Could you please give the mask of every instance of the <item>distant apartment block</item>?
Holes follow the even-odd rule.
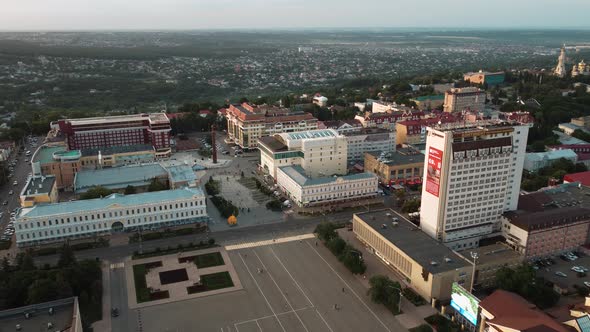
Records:
[[[230,105],[226,114],[228,129],[228,142],[234,143],[243,148],[256,148],[258,145],[258,138],[265,136],[271,136],[275,134],[303,131],[318,129],[318,121],[309,113],[298,111],[292,111],[288,109],[265,105],[259,106],[244,103]]]
[[[366,113],[364,116],[358,115],[354,118],[359,121],[364,127],[369,128],[381,128],[389,130],[395,130],[395,126],[397,122],[401,121],[412,120],[418,120],[424,117],[424,112],[417,110],[410,111],[399,111],[388,113]]]
[[[15,223],[16,239],[17,246],[23,247],[83,238],[92,238],[118,232],[153,229],[196,223],[207,222],[208,218],[206,209],[205,194],[199,189],[193,188],[178,189],[129,195],[113,194],[103,198],[73,201],[50,204],[40,204],[18,210]]]
[[[347,144],[346,137],[339,134],[333,129],[325,129],[301,132],[277,134],[270,136],[260,138],[258,144],[261,155],[261,160],[260,164],[262,169],[276,179],[277,175],[277,167],[299,165],[305,170],[306,176],[313,177],[331,176],[335,174],[340,175],[346,174],[347,170]]]
[[[103,148],[115,146],[123,146],[145,144],[151,145],[157,150],[170,148],[170,132],[171,130],[170,121],[165,113],[152,113],[148,114],[141,114],[87,118],[58,120],[57,123],[52,123],[52,126],[58,126],[60,132],[65,135],[68,150],[78,150],[92,148]]]
[[[482,90],[475,87],[467,87],[465,88],[454,88],[449,90],[445,93],[444,106],[444,111],[452,113],[455,112],[461,112],[465,110],[469,110],[479,112],[484,110],[486,95],[485,91]]]
[[[564,149],[562,150],[552,150],[544,152],[538,152],[526,153],[525,160],[523,165],[524,169],[530,172],[534,172],[544,167],[551,166],[553,162],[554,162],[563,158],[570,161],[574,164],[578,162],[578,156],[573,150],[569,149]]]
[[[319,94],[316,94],[313,98],[313,103],[318,106],[321,107],[325,107],[327,106],[328,98]]]
[[[418,151],[410,148],[403,148],[393,152],[386,153],[372,152],[368,152],[364,154],[364,168],[366,172],[370,172],[378,176],[380,182],[384,185],[388,187],[395,185],[408,185],[421,184],[422,180],[424,163],[424,155]]]

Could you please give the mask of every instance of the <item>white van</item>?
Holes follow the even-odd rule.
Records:
[[[31,155],[31,151],[29,150],[27,151],[26,152],[26,156],[30,156]]]

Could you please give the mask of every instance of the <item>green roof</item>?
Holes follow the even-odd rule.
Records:
[[[57,215],[64,215],[86,211],[100,211],[114,205],[124,207],[129,207],[153,203],[157,203],[170,201],[173,202],[180,199],[188,199],[197,196],[204,196],[203,191],[198,188],[183,188],[179,189],[135,194],[130,195],[114,194],[101,198],[86,200],[81,200],[49,204],[39,204],[29,208],[21,208],[17,216],[17,220],[21,218],[28,218],[47,217]]]
[[[54,162],[53,155],[55,153],[65,153],[67,150],[65,146],[41,146],[35,153],[33,160],[35,162],[39,162],[42,164]]]
[[[413,100],[421,102],[429,100],[444,100],[444,95],[429,95],[427,96],[421,96],[414,98],[413,99]]]
[[[297,165],[287,166],[279,167],[279,169],[301,186],[311,186],[324,184],[328,184],[334,182],[338,179],[341,178],[346,181],[364,179],[374,178],[376,176],[371,173],[360,173],[342,176],[323,177],[317,178],[311,178],[306,175],[304,170],[301,166]]]
[[[194,182],[198,179],[195,173],[191,167],[187,165],[179,165],[173,166],[166,167],[170,175],[171,180],[173,183],[182,182]]]
[[[167,177],[167,172],[160,164],[154,163],[149,164],[133,165],[93,170],[86,170],[79,172],[75,175],[74,186],[75,193],[83,193],[95,186],[102,186],[111,189],[122,189],[129,185],[136,186],[147,186],[153,178],[160,177]]]

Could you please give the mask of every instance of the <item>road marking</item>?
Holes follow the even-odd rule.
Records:
[[[269,308],[278,322],[284,332],[286,332],[286,331],[282,324],[280,320],[273,309],[264,293],[260,287],[254,276],[245,262],[241,254],[238,254],[247,270],[257,287],[260,292],[261,293]]]
[[[327,322],[321,314],[317,309],[316,307],[316,310],[315,310],[319,316],[326,325],[331,332],[334,332],[332,328],[331,328]]]
[[[266,271],[265,273],[269,276],[275,285],[278,289],[285,300],[291,309],[291,310],[295,310],[294,309],[292,305],[285,295],[283,291],[279,286],[275,280],[270,272],[260,258],[256,251],[254,249],[252,250]],[[309,332],[309,331],[303,322],[301,318],[297,312],[294,313],[306,331]]]
[[[116,263],[110,264],[110,269],[124,268],[124,262],[118,262],[120,263]]]
[[[256,323],[260,331],[261,332],[263,331],[257,319],[256,322]]]
[[[250,248],[275,244],[281,243],[285,243],[299,240],[303,240],[313,238],[315,238],[315,234],[309,233],[305,234],[293,236],[260,241],[243,243],[239,244],[225,246],[225,250],[229,251],[232,250],[236,250]]]
[[[337,272],[319,253],[309,242],[307,242],[308,246],[322,259],[325,263],[337,276],[357,298],[364,306],[376,319],[387,331],[392,332],[377,315],[370,308],[362,299],[350,286]]]
[[[274,318],[275,316],[275,315],[266,315],[268,316],[264,316],[252,319],[239,322],[235,323],[234,325],[237,329],[237,325],[246,324],[248,323],[255,322],[258,324],[258,321],[270,318]],[[279,313],[276,313],[276,317],[277,316],[280,316],[290,314],[301,311],[311,309],[316,309],[313,307],[304,307],[306,308],[301,308],[293,310],[283,312]]]
[[[311,306],[315,308],[314,304],[303,290],[299,283],[298,283],[290,272],[276,254],[272,247],[271,246],[271,251],[274,256],[279,263],[283,268],[289,275],[292,280],[306,298],[307,300],[311,305]],[[316,311],[329,330],[333,332],[332,328],[329,325],[322,315],[321,315],[317,309],[316,310]]]
[[[285,266],[276,254],[272,247],[270,248],[273,255],[279,263],[288,274],[294,283],[299,289],[306,298],[307,300],[313,308],[315,306],[313,303],[296,280],[295,279],[288,269]]]

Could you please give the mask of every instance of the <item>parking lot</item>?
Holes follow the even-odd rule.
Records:
[[[553,257],[549,263],[546,259],[543,262],[535,264],[538,268],[537,275],[562,287],[566,287],[571,290],[575,290],[573,285],[584,286],[584,282],[590,282],[590,273],[585,271],[586,276],[571,269],[575,266],[581,267],[586,269],[590,268],[590,256],[586,256],[580,253],[576,253],[579,258],[572,261],[567,261],[559,256]]]
[[[387,332],[405,330],[390,312],[382,306],[371,303],[364,287],[357,278],[353,276],[322,246],[316,246],[314,239],[234,250],[228,253],[243,285],[243,290],[185,301],[142,308],[140,313],[135,313],[139,318],[144,331],[194,331],[197,325],[199,331],[232,332],[257,331],[382,331]]]

